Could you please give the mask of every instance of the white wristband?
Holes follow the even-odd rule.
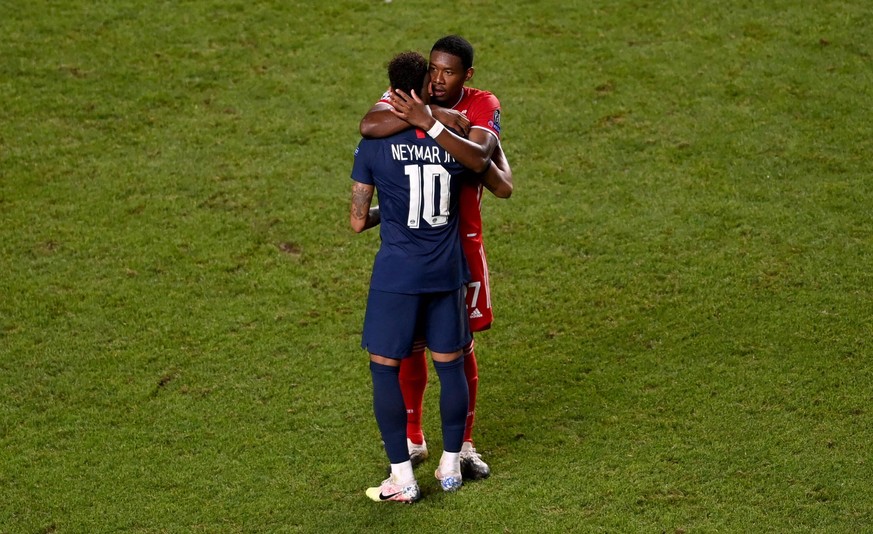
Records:
[[[436,121],[434,125],[426,132],[430,137],[435,138],[441,134],[445,128],[442,122]]]

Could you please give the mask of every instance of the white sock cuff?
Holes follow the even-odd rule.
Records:
[[[443,451],[439,464],[440,472],[445,474],[456,473],[460,473],[460,453],[452,453]]]
[[[411,460],[396,464],[391,463],[391,473],[396,483],[402,485],[407,485],[415,481]]]

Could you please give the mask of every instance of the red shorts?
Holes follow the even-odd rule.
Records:
[[[493,321],[489,275],[484,248],[480,234],[473,238],[461,236],[462,245],[471,273],[471,280],[467,285],[466,304],[471,332],[477,332],[489,329]]]

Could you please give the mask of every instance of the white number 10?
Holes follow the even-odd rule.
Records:
[[[427,164],[422,166],[414,165],[405,165],[404,170],[409,180],[410,192],[408,223],[409,228],[419,228],[421,219],[423,219],[432,227],[444,226],[448,221],[450,198],[450,173],[441,165]]]

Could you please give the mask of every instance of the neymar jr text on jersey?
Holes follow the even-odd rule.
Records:
[[[453,157],[439,146],[428,146],[401,144],[391,144],[392,158],[397,161],[426,161],[432,163],[451,163],[455,161]]]

